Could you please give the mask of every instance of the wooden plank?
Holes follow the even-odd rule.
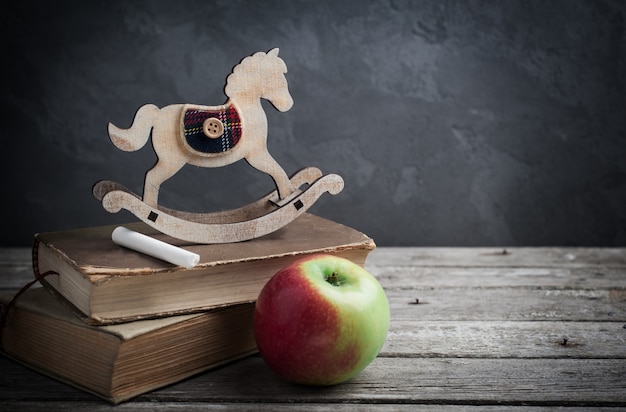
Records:
[[[626,325],[621,322],[559,322],[489,321],[446,321],[392,320],[386,343],[382,349],[381,356],[390,357],[415,357],[486,358],[547,358],[551,359],[566,358],[589,358],[626,359]]]
[[[329,388],[304,387],[285,383],[271,373],[259,357],[251,357],[236,364],[182,383],[150,395],[142,396],[140,400],[171,399],[181,393],[196,401],[238,401],[263,402],[279,399],[284,402],[371,403],[434,403],[487,405],[492,404],[525,405],[537,405],[626,406],[626,363],[612,360],[544,359],[482,359],[378,358],[364,371],[349,382]]]
[[[589,282],[588,287],[599,287],[604,282],[618,282],[612,286],[623,287],[626,279],[620,270],[626,266],[626,249],[579,249],[571,250],[567,248],[510,248],[508,255],[502,256],[497,254],[500,249],[488,248],[379,248],[371,252],[367,260],[366,267],[375,274],[393,281],[404,274],[409,278],[417,278],[419,282],[435,285],[455,284],[453,282],[469,282],[467,286],[473,286],[488,279],[492,282],[514,282],[510,285],[533,280],[539,285],[548,285],[551,281],[558,285],[569,281],[583,284]],[[13,288],[32,278],[31,255],[30,248],[0,248],[0,288]],[[488,271],[487,268],[513,267],[509,272]],[[433,268],[446,267],[450,270],[445,277]],[[485,276],[478,278],[481,270],[475,268],[483,268]],[[431,283],[436,279],[441,283]]]
[[[475,405],[407,404],[345,404],[311,403],[293,404],[266,402],[268,403],[235,403],[179,402],[175,401],[158,403],[134,401],[115,406],[115,411],[169,411],[173,410],[192,411],[208,411],[263,412],[267,411],[276,412],[289,412],[302,410],[309,412],[327,411],[348,412],[356,411],[360,412],[381,411],[415,412],[417,410],[423,412],[446,412],[450,411],[483,412],[538,412],[556,410],[563,411],[560,407],[494,405]],[[99,403],[83,402],[69,402],[57,401],[39,402],[35,401],[21,402],[14,401],[2,403],[3,408],[8,411],[16,411],[20,410],[36,412],[63,411],[81,412],[104,411],[112,411],[111,406]],[[566,412],[618,412],[612,407],[567,407]]]
[[[23,247],[4,247],[0,249],[0,266],[4,266],[15,263],[25,264],[29,264],[31,261],[31,248]]]
[[[239,403],[283,403],[292,406],[296,404],[402,404],[523,405],[546,406],[557,405],[580,406],[626,406],[626,363],[608,359],[482,359],[460,358],[412,358],[378,357],[365,371],[346,383],[331,387],[308,387],[289,384],[276,377],[259,357],[250,357],[228,366],[139,397],[135,401],[155,405],[161,402],[184,402],[224,404]],[[59,400],[66,402],[101,402],[70,387],[31,372],[17,374],[9,368],[8,373],[3,372],[0,399],[43,402]],[[5,372],[9,360],[0,357],[0,365]]]
[[[585,268],[521,267],[506,268],[498,267],[467,267],[445,266],[441,267],[425,266],[397,266],[389,260],[390,264],[381,264],[387,248],[378,248],[369,255],[376,253],[378,265],[374,265],[368,256],[366,267],[383,282],[398,285],[410,283],[415,284],[441,287],[478,286],[518,286],[525,285],[563,287],[568,286],[578,286],[587,288],[608,287],[626,287],[625,268],[613,267],[600,268],[592,266]],[[9,287],[32,279],[32,265],[30,259],[30,250],[18,248],[21,256],[17,259],[5,249],[0,249],[0,287]]]
[[[13,289],[17,290],[33,278],[33,274],[31,252],[31,248],[0,248],[0,293],[4,293],[8,290]]]
[[[626,290],[583,290],[575,289],[557,290],[551,289],[493,288],[491,289],[416,289],[386,290],[392,313],[392,320],[403,321],[417,320],[422,321],[515,321],[547,320],[554,321],[583,321],[626,322]],[[16,289],[0,289],[0,293],[5,294],[14,293]],[[415,304],[417,298],[420,304]]]
[[[0,354],[0,369],[2,372],[0,375],[0,405],[4,405],[8,401],[46,401],[63,400],[64,402],[85,401],[101,401],[93,395],[86,393],[36,372]]]
[[[430,321],[497,321],[501,320],[512,321],[548,320],[555,321],[599,321],[626,322],[626,290],[545,289],[540,288],[412,288],[397,289],[386,289],[391,309],[392,319],[407,321],[415,320]],[[417,298],[419,303],[415,304]]]
[[[379,247],[368,256],[367,266],[378,266],[455,267],[553,267],[562,268],[585,267],[626,267],[626,248],[437,248],[415,247]],[[31,251],[29,247],[18,247],[16,248],[0,248],[0,266],[10,262],[29,265],[31,261]],[[506,254],[501,253],[506,250]]]
[[[440,288],[448,288],[471,287],[475,288],[498,287],[515,287],[526,286],[548,288],[565,288],[596,289],[619,288],[626,289],[626,268],[576,268],[572,269],[554,268],[513,268],[491,267],[406,267],[389,265],[384,267],[378,266],[370,266],[369,270],[385,286],[392,288],[414,287],[419,288],[435,287]]]
[[[367,259],[367,266],[387,266],[446,267],[545,267],[568,268],[597,267],[603,268],[616,267],[626,267],[626,248],[530,248],[526,247],[506,248],[486,248],[482,247],[472,248],[387,247],[374,250]]]

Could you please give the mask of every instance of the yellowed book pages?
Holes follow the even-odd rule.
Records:
[[[72,312],[43,287],[29,289],[15,301],[15,305],[9,310],[2,329],[2,350],[9,356],[33,369],[115,403],[120,402],[256,352],[256,346],[252,330],[254,305],[250,303],[230,306],[208,312],[105,326],[90,326],[77,319]]]

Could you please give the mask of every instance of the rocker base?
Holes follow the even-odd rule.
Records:
[[[271,201],[279,197],[276,190],[255,202],[237,209],[219,212],[205,213],[192,213],[178,211],[159,206],[153,207],[143,202],[140,197],[118,183],[110,181],[99,181],[93,187],[93,196],[102,201],[104,209],[114,214],[123,209],[128,210],[143,222],[165,234],[186,241],[205,244],[238,242],[257,238],[273,232],[283,227],[304,213],[326,192],[335,195],[343,189],[344,183],[342,178],[335,174],[322,175],[320,169],[309,167],[299,171],[290,179],[294,187],[308,186],[295,195],[284,199],[280,206]]]

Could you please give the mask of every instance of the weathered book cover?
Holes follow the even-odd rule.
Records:
[[[83,315],[85,322],[92,324],[108,324],[201,311],[230,304],[254,301],[267,280],[281,268],[306,255],[321,253],[339,255],[363,266],[368,253],[376,247],[373,240],[357,230],[311,214],[305,214],[273,234],[245,242],[207,245],[191,244],[163,235],[141,222],[124,226],[191,251],[200,255],[200,263],[191,270],[176,266],[114,244],[110,237],[115,226],[87,228],[70,231],[35,234],[33,261],[36,273],[55,272],[43,278],[42,283],[57,295],[65,299]]]
[[[96,395],[115,404],[256,352],[252,323],[254,307],[252,303],[235,305],[201,313],[104,326],[90,326],[76,318],[72,312],[44,288],[31,288],[18,298],[6,314],[1,332],[2,351],[10,357],[37,371]],[[8,297],[3,299],[3,304],[9,301]]]

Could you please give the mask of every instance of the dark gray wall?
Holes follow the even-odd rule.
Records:
[[[131,221],[135,218],[126,212],[109,215],[91,195],[91,185],[99,179],[114,179],[141,193],[144,174],[157,158],[149,145],[134,154],[118,151],[107,138],[107,122],[127,127],[141,104],[194,103],[212,105],[224,103],[223,85],[230,70],[243,56],[277,47],[288,66],[288,79],[295,104],[290,112],[277,113],[266,104],[270,125],[269,150],[290,174],[307,165],[343,175],[347,188],[337,197],[325,195],[311,211],[363,230],[381,245],[626,245],[626,70],[625,3],[620,1],[226,1],[34,1],[2,2],[2,32],[4,44],[1,141],[3,245],[29,245],[35,232]],[[161,203],[180,210],[211,211],[246,204],[272,189],[272,179],[241,162],[222,169],[185,168],[161,188]]]

